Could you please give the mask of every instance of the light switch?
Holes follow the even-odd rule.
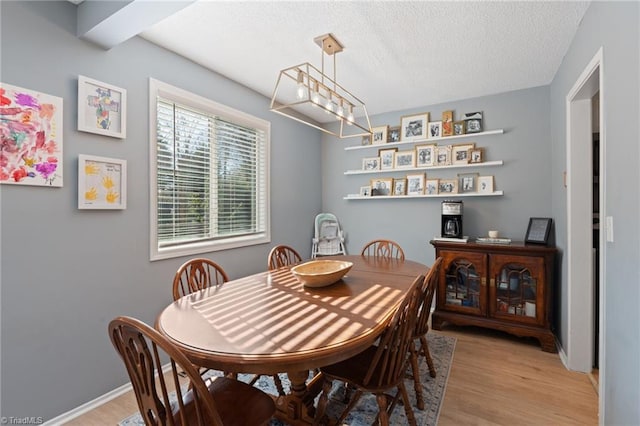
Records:
[[[612,216],[606,216],[606,241],[609,242],[613,242],[614,240],[613,224],[613,220]]]

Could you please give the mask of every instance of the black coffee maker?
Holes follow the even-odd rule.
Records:
[[[454,201],[446,200],[442,202],[441,213],[441,237],[452,238],[462,238],[463,234],[462,218],[463,202],[461,201]]]

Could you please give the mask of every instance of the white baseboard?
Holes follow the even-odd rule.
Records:
[[[63,424],[72,420],[122,395],[127,392],[132,390],[132,386],[131,383],[127,383],[94,399],[54,418],[44,423],[44,426],[55,426]]]
[[[570,370],[568,366],[568,358],[564,349],[556,337],[556,345],[558,352],[559,357],[561,361],[567,370]]]
[[[129,382],[94,399],[83,404],[48,421],[42,424],[45,426],[57,426],[70,421],[88,412],[95,409],[104,404],[128,392],[133,390],[131,383]],[[171,369],[171,363],[166,363],[161,370],[165,373]]]

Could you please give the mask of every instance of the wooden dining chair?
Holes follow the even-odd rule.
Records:
[[[340,380],[356,390],[342,414],[335,424],[342,424],[348,414],[353,408],[364,392],[375,393],[379,409],[378,417],[381,426],[389,426],[389,418],[399,397],[401,397],[408,420],[411,426],[416,426],[416,420],[408,396],[404,382],[409,356],[409,346],[411,342],[416,319],[420,293],[425,277],[421,275],[417,277],[380,337],[378,344],[370,347],[364,351],[352,357],[334,364],[319,368],[324,378],[322,393],[318,402],[318,407],[314,420],[315,424],[323,423],[328,401],[328,395],[332,387],[332,380]],[[396,388],[396,395],[390,395],[386,392]]]
[[[268,270],[273,270],[285,266],[293,265],[302,262],[302,258],[296,250],[289,246],[285,245],[278,245],[273,247],[269,254],[268,259]]]
[[[263,425],[275,414],[275,405],[272,398],[260,390],[247,384],[228,377],[213,377],[205,383],[195,368],[181,351],[156,330],[135,318],[127,317],[118,317],[111,321],[108,328],[111,341],[124,363],[134,391],[140,413],[146,425]],[[189,381],[187,385],[181,386],[179,371],[184,371]],[[164,373],[162,367],[169,359],[170,370]],[[172,405],[171,388],[175,391],[176,400]]]
[[[388,259],[394,259],[403,260],[406,258],[403,250],[398,243],[391,240],[381,239],[377,239],[365,244],[361,252],[361,255],[371,256]]]
[[[424,401],[419,368],[419,356],[424,355],[432,378],[436,378],[436,372],[432,358],[430,353],[426,336],[429,329],[429,320],[431,313],[431,308],[442,262],[442,258],[438,257],[435,261],[426,275],[419,299],[419,305],[417,313],[416,322],[411,342],[409,347],[410,355],[410,362],[416,395],[416,405],[420,410],[424,410]],[[416,345],[416,339],[420,342],[419,350]]]
[[[173,298],[175,300],[199,290],[213,286],[221,285],[229,280],[227,275],[223,268],[216,263],[206,258],[194,258],[187,261],[178,268],[173,281]]]

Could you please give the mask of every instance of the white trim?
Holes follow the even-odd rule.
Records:
[[[577,336],[575,330],[584,329],[585,324],[591,329],[593,322],[593,301],[589,298],[579,294],[582,289],[578,288],[579,280],[575,277],[581,269],[592,278],[592,268],[584,268],[585,263],[593,264],[592,255],[587,259],[576,255],[574,245],[583,228],[579,228],[573,215],[581,213],[572,208],[575,201],[572,186],[573,181],[580,181],[576,177],[577,172],[572,169],[571,164],[577,151],[574,146],[576,128],[571,128],[578,123],[570,118],[576,114],[572,107],[580,107],[581,101],[577,98],[581,91],[586,90],[593,96],[599,90],[599,122],[600,142],[599,165],[599,214],[601,225],[599,231],[599,315],[599,423],[602,426],[605,415],[605,405],[604,392],[606,380],[605,326],[606,288],[605,284],[606,270],[606,248],[604,219],[607,215],[606,200],[604,193],[606,174],[606,132],[604,110],[605,101],[603,48],[601,46],[583,71],[566,97],[566,135],[568,188],[567,193],[567,255],[568,323],[567,330],[566,355],[562,350],[561,357],[567,368],[590,372],[592,359],[593,329],[585,336]],[[593,74],[598,71],[597,86],[589,87],[587,83],[594,85]],[[589,365],[584,364],[584,353],[588,353]],[[590,122],[591,114],[590,110],[587,119]]]
[[[120,396],[128,392],[133,390],[131,383],[129,382],[96,398],[81,405],[52,419],[42,424],[45,426],[56,426],[67,423],[76,418],[103,405]],[[162,368],[163,374],[171,370],[171,363],[167,363]]]

